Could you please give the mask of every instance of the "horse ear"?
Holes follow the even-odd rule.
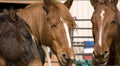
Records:
[[[90,0],[91,5],[94,7],[96,6],[96,3],[100,0]]]
[[[45,6],[43,8],[48,14],[48,9],[51,4],[52,4],[51,0],[44,0]]]
[[[116,7],[118,3],[118,0],[108,0],[112,2],[110,3],[113,3]]]
[[[3,10],[4,13],[9,14],[8,10],[6,9]]]
[[[67,7],[68,7],[69,10],[73,2],[73,0],[68,0],[63,4]]]
[[[14,9],[12,8],[10,8],[9,11],[9,15],[12,21],[16,22],[18,18],[18,17]]]
[[[117,7],[118,1],[119,0],[105,0],[105,4],[109,6],[109,4],[111,4],[115,7]]]
[[[95,8],[97,3],[104,3],[105,0],[90,0],[91,5]]]

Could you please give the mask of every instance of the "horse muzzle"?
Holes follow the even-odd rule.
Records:
[[[108,62],[109,56],[109,52],[97,54],[94,52],[93,53],[93,57],[96,62],[98,66],[106,66],[106,65]]]
[[[64,52],[61,56],[61,61],[58,62],[60,62],[60,66],[71,66],[72,64],[75,60],[75,58],[71,56],[72,57],[67,57],[69,56],[65,53]]]

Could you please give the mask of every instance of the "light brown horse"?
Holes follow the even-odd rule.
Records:
[[[36,45],[33,37],[32,36],[30,28],[26,22],[21,18],[17,15],[16,14],[14,10],[12,9],[8,11],[6,10],[5,9],[3,13],[0,13],[0,66],[42,66],[41,58],[40,57],[37,46]]]
[[[25,8],[18,11],[18,15],[20,15],[30,26],[32,30],[32,34],[33,34],[35,38],[37,43],[41,46],[42,45],[50,47],[51,49],[57,57],[59,62],[60,62],[60,65],[64,65],[67,66],[71,65],[73,61],[75,58],[74,59],[74,54],[71,43],[70,39],[70,35],[69,34],[72,28],[76,26],[76,25],[73,18],[72,17],[68,9],[69,9],[73,1],[74,0],[67,0],[64,4],[57,1],[48,0],[44,0],[44,2],[37,3],[29,5]]]
[[[114,66],[118,65],[119,66],[120,64],[120,15],[118,10],[117,7],[118,0],[91,0],[91,3],[94,8],[95,9],[91,20],[93,25],[92,27],[94,40],[95,42],[93,56],[93,65],[98,66],[108,66],[106,65],[110,66],[108,65]]]

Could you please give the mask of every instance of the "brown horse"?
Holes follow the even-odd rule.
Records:
[[[34,40],[33,40],[34,38],[32,37],[30,28],[25,21],[18,16],[16,14],[14,10],[12,8],[10,11],[4,10],[4,12],[2,13],[0,13],[0,66],[42,66],[42,65],[40,57],[37,46],[36,45]]]
[[[91,0],[91,3],[95,10],[92,16],[92,19],[91,20],[93,25],[92,27],[94,40],[95,42],[93,56],[93,65],[97,66],[101,65],[100,66],[112,65],[113,66],[117,65],[119,66],[120,64],[120,50],[119,52],[120,48],[120,15],[118,10],[117,7],[118,0]]]
[[[32,34],[33,34],[35,38],[37,43],[40,45],[42,45],[50,47],[53,52],[54,52],[58,59],[61,65],[71,65],[71,63],[74,59],[74,55],[70,39],[70,35],[69,34],[73,26],[74,28],[76,25],[73,18],[72,17],[68,9],[68,7],[69,9],[71,5],[73,1],[74,0],[67,0],[64,4],[53,0],[54,1],[50,0],[44,0],[44,2],[41,2],[29,5],[24,9],[19,9],[18,14],[19,15],[29,24],[32,30]]]

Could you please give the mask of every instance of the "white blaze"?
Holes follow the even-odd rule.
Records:
[[[63,23],[65,29],[66,35],[68,41],[69,47],[70,49],[72,47],[70,37],[69,30],[67,25],[62,18],[60,18]]]
[[[102,24],[103,23],[101,23],[99,36],[99,45],[102,46],[102,31],[103,27],[102,29]],[[105,11],[103,9],[100,15],[101,17],[101,22],[103,22],[104,18],[104,15]]]
[[[71,42],[69,33],[68,26],[67,27],[66,23],[63,23],[66,33],[67,38],[69,45],[70,49],[71,47]]]

